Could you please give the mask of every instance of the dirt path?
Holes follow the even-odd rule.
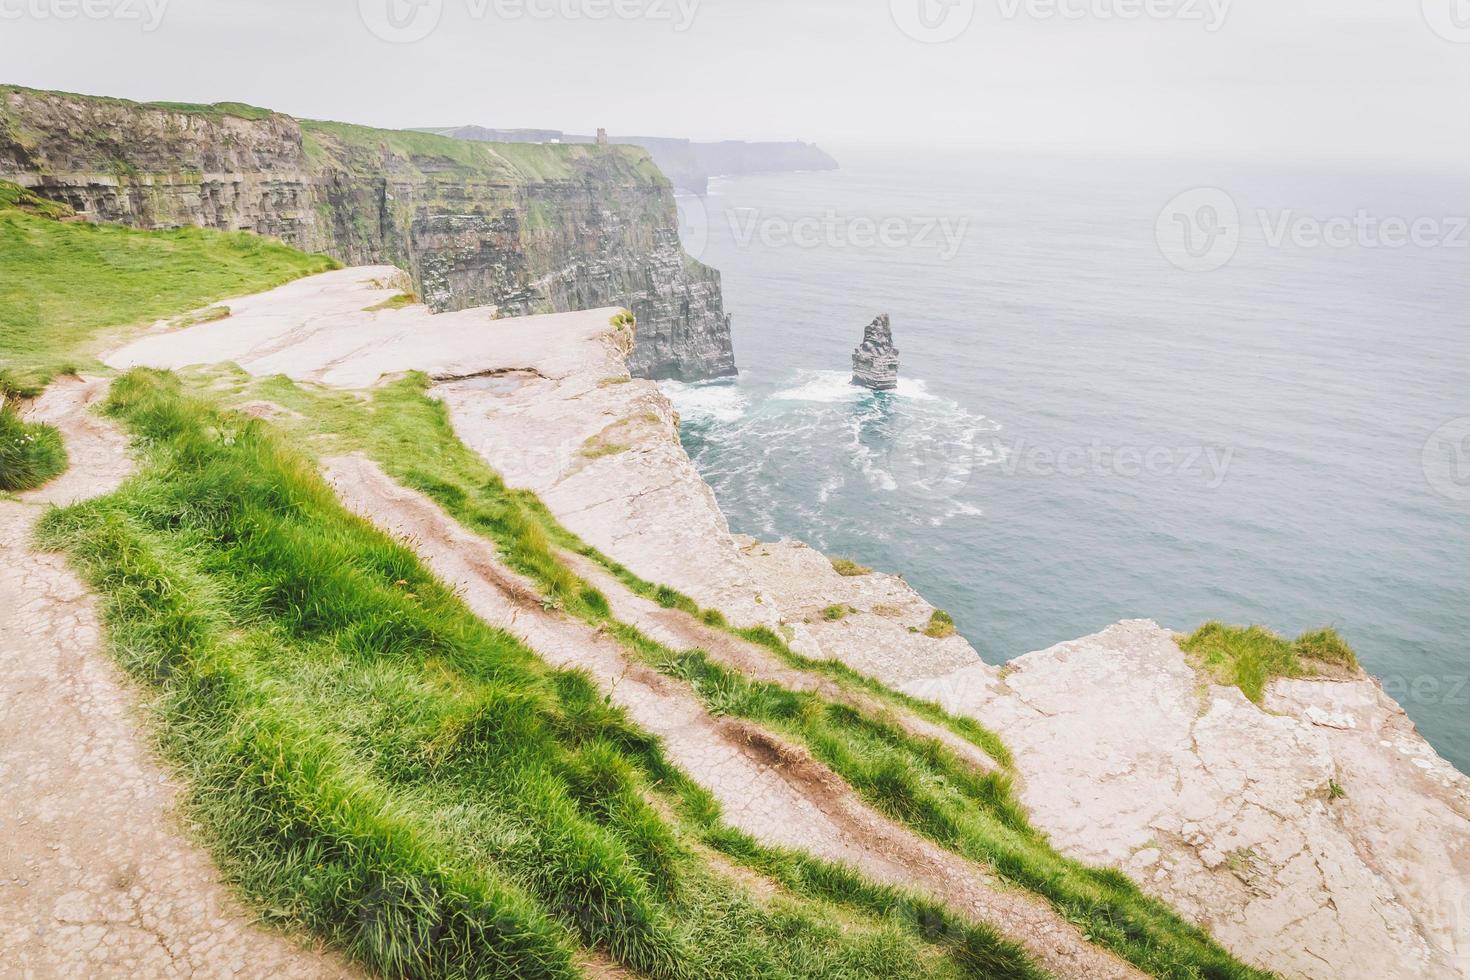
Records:
[[[786,666],[769,650],[707,625],[678,609],[665,608],[635,593],[595,561],[564,550],[558,555],[579,576],[594,586],[608,598],[614,617],[675,651],[702,650],[711,658],[756,680],[777,684],[795,691],[806,692],[885,718],[911,735],[940,742],[968,764],[982,772],[998,771],[998,764],[977,746],[944,727],[933,723],[908,710],[883,703],[860,692],[849,691],[829,678]]]
[[[62,379],[35,404],[28,418],[55,423],[65,436],[71,463],[69,473],[19,502],[0,501],[0,875],[0,975],[24,977],[354,977],[332,957],[301,950],[288,940],[255,926],[221,884],[206,852],[189,844],[174,815],[175,787],[154,757],[135,717],[139,697],[105,652],[95,603],[61,556],[35,553],[28,542],[45,503],[77,501],[112,491],[130,470],[124,436],[85,410],[105,394],[106,382]]]
[[[685,687],[627,658],[617,641],[578,621],[543,609],[535,588],[501,564],[493,545],[447,517],[432,501],[395,483],[370,461],[357,456],[326,460],[327,476],[348,508],[411,544],[440,579],[456,590],[479,617],[516,635],[554,666],[585,669],[638,724],[661,738],[671,761],[716,796],[731,823],[767,843],[794,848],[857,867],[876,880],[915,889],[978,921],[988,922],[1025,947],[1042,965],[1063,977],[1141,977],[1133,968],[1082,939],[1077,930],[1040,899],[1000,884],[988,873],[886,819],[859,800],[847,784],[800,749],[784,744],[748,722],[710,717]]]

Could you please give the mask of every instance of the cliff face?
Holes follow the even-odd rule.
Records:
[[[679,190],[705,195],[710,177],[758,173],[838,169],[838,162],[814,144],[802,142],[761,142],[729,141],[702,143],[680,138],[617,136],[611,138],[613,144],[637,146],[647,150],[654,161]],[[565,144],[593,143],[596,137],[570,134],[554,130],[516,129],[492,129],[476,126],[424,130],[463,140],[486,142],[559,142]]]
[[[670,185],[644,153],[632,147],[472,144],[426,134],[306,121],[248,106],[178,106],[0,88],[0,176],[67,203],[87,218],[149,228],[196,226],[256,232],[355,264],[389,261],[410,271],[425,302],[438,312],[488,305],[507,315],[618,306],[631,308],[639,320],[638,343],[630,363],[639,376],[693,380],[736,372],[718,273],[683,253]]]

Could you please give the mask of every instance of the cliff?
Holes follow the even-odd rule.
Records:
[[[680,138],[629,136],[614,137],[610,141],[616,145],[631,145],[645,149],[663,173],[667,175],[677,189],[700,195],[706,194],[710,177],[762,173],[839,169],[837,161],[815,144],[796,141],[774,142],[727,141],[702,143]],[[479,125],[422,130],[459,139],[486,142],[519,142],[579,144],[593,143],[596,137],[563,133],[556,130],[519,129],[490,129]]]
[[[166,367],[229,359],[259,377],[280,373],[321,384],[358,389],[391,372],[415,366],[442,380],[433,389],[462,441],[490,462],[511,487],[533,491],[570,532],[639,577],[673,587],[740,626],[767,626],[813,662],[834,661],[985,725],[1009,746],[1020,802],[1035,825],[1065,856],[1116,869],[1205,929],[1244,961],[1290,976],[1324,978],[1470,976],[1470,947],[1462,919],[1470,897],[1470,781],[1438,756],[1376,682],[1361,672],[1271,682],[1260,705],[1195,669],[1170,632],[1147,620],[1123,623],[995,669],[950,629],[933,629],[937,611],[898,576],[844,569],[805,545],[732,536],[714,498],[678,443],[672,409],[655,385],[629,381],[618,373],[628,337],[599,314],[508,322],[493,345],[477,338],[475,310],[417,321],[412,309],[372,315],[365,270],[345,270],[237,304],[234,321],[155,333],[108,358],[114,367],[148,364]],[[741,803],[770,802],[778,788],[755,792],[709,775],[710,785]],[[679,612],[650,602],[637,626],[651,633],[675,624]],[[796,808],[749,832],[776,836],[801,823]],[[719,636],[681,636],[674,648],[719,651]],[[1098,968],[1063,962],[1053,970],[1060,976],[1100,976]],[[851,853],[897,856],[892,836]],[[837,838],[830,829],[794,844],[814,848]],[[896,882],[921,878],[918,862],[894,872]],[[379,495],[382,508],[405,496],[390,488]],[[619,585],[604,575],[597,584],[614,598]],[[329,281],[345,292],[331,310]],[[668,744],[686,750],[683,731]]]
[[[683,253],[670,183],[638,148],[571,145],[478,145],[423,133],[388,131],[338,123],[301,121],[272,111],[234,104],[198,106],[124,101],[0,86],[0,175],[45,197],[65,202],[86,218],[152,229],[193,225],[269,235],[305,251],[325,252],[348,263],[391,262],[409,271],[424,302],[438,312],[490,305],[503,316],[623,305],[633,311],[641,324],[631,366],[640,376],[689,380],[733,374],[735,366],[718,273]]]

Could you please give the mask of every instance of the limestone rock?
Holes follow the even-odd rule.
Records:
[[[897,388],[899,351],[893,344],[889,314],[882,314],[866,327],[863,341],[855,350],[853,355],[854,383],[875,390],[891,390]]]

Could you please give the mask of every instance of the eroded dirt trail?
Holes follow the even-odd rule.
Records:
[[[177,789],[154,757],[135,715],[139,697],[105,652],[96,604],[61,556],[34,552],[29,541],[45,503],[68,503],[111,492],[131,472],[123,434],[86,410],[106,393],[106,381],[62,379],[46,392],[27,416],[62,429],[72,466],[64,476],[17,502],[0,501],[0,875],[0,973],[11,977],[251,977],[332,978],[356,975],[331,957],[311,952],[254,925],[219,880],[206,852],[188,842],[173,813]]]
[[[595,561],[564,550],[558,555],[579,576],[597,588],[609,601],[614,617],[675,651],[698,649],[709,654],[711,658],[756,680],[777,684],[792,690],[816,694],[828,700],[880,715],[914,736],[940,742],[968,764],[982,772],[994,772],[1000,768],[989,755],[945,727],[933,723],[908,710],[883,703],[860,692],[849,691],[828,678],[786,666],[769,650],[704,624],[681,610],[666,608],[635,593]]]
[[[492,543],[462,528],[426,497],[397,484],[366,458],[355,456],[326,460],[325,473],[346,506],[389,533],[406,540],[440,579],[458,592],[476,615],[522,639],[547,661],[559,667],[584,669],[642,727],[660,737],[671,761],[716,796],[732,824],[769,844],[795,848],[859,868],[872,878],[927,894],[968,917],[991,924],[1024,947],[1045,967],[1063,977],[1134,977],[1142,975],[1106,951],[1083,940],[1077,930],[1039,898],[1003,886],[988,873],[884,818],[857,798],[848,785],[802,750],[785,744],[747,722],[710,717],[686,687],[628,659],[618,641],[578,621],[543,609],[536,589],[501,563]]]

